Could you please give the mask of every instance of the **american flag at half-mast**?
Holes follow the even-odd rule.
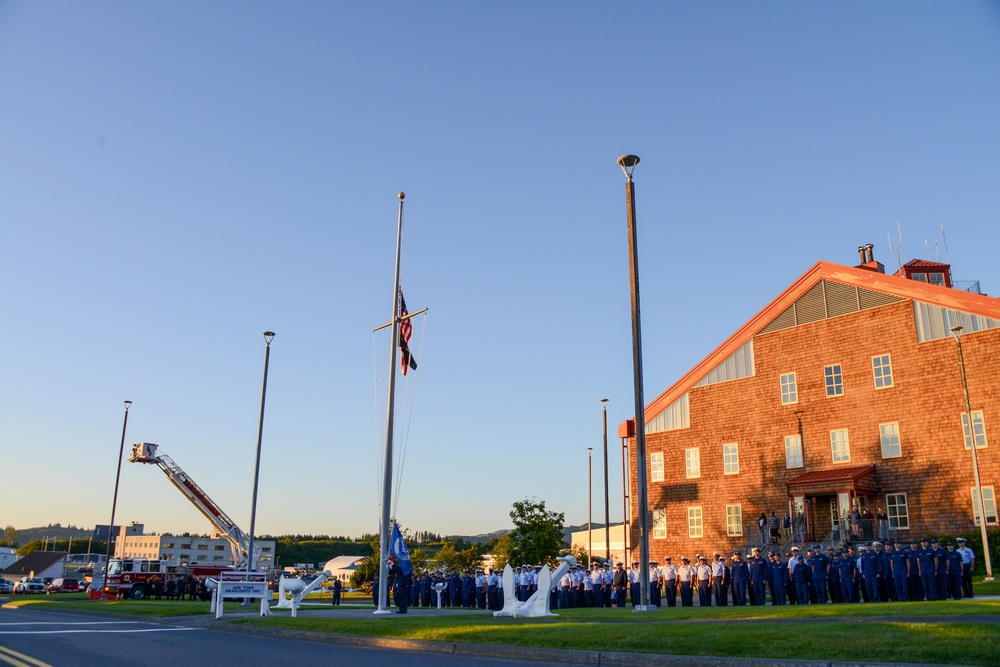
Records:
[[[399,344],[401,355],[401,366],[403,375],[407,374],[408,369],[417,370],[417,363],[410,350],[408,344],[412,334],[412,326],[408,318],[400,321],[400,333]],[[401,288],[399,294],[399,318],[406,318],[408,312]]]

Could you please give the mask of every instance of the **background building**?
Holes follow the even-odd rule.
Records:
[[[167,560],[176,565],[190,563],[227,566],[235,564],[230,543],[226,538],[217,533],[206,536],[179,536],[168,534],[154,535],[141,533],[141,524],[132,524],[140,526],[140,531],[130,531],[116,539],[114,557],[130,557]],[[254,547],[260,549],[260,568],[265,569],[274,567],[274,560],[276,543],[272,540],[255,540]]]
[[[953,288],[948,264],[910,261],[896,276],[887,276],[866,245],[860,267],[819,262],[702,361],[645,408],[651,558],[738,547],[763,541],[756,523],[761,514],[783,518],[786,511],[799,527],[798,541],[839,542],[857,532],[849,524],[853,510],[882,510],[888,519],[857,536],[862,539],[887,533],[909,540],[927,534],[952,534],[974,530],[982,514],[975,491],[970,442],[975,439],[989,525],[998,521],[994,488],[1000,472],[1000,458],[987,439],[991,425],[1000,423],[1000,299]],[[968,430],[957,346],[950,329],[963,326],[962,340],[973,423],[972,437]],[[634,424],[626,421],[619,429],[620,437],[634,438]],[[636,465],[634,447],[630,447],[630,467]],[[631,475],[631,497],[635,497],[635,475]]]

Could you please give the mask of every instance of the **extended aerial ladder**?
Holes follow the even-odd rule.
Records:
[[[250,538],[237,525],[190,477],[187,473],[168,456],[158,452],[158,445],[151,443],[140,443],[133,446],[130,462],[156,465],[163,471],[178,490],[208,519],[221,535],[225,537],[230,544],[236,569],[246,568],[249,554]],[[259,552],[253,560],[255,565],[260,563]],[[260,551],[255,546],[255,552]]]

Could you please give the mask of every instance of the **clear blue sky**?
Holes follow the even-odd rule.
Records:
[[[885,235],[903,227],[902,259],[945,256],[939,226],[944,223],[955,277],[1000,295],[997,261],[1000,183],[1000,5],[995,2],[196,2],[61,2],[0,0],[0,447],[3,479],[0,524],[24,528],[54,522],[88,527],[109,521],[124,399],[133,400],[126,442],[155,441],[248,530],[265,329],[274,330],[259,494],[258,533],[357,534],[378,530],[378,469],[372,329],[390,317],[397,192],[407,192],[403,280],[409,307],[431,309],[413,336],[420,363],[397,516],[408,529],[474,534],[509,527],[511,502],[533,496],[575,523],[586,522],[586,447],[601,447],[601,397],[610,398],[612,520],[621,520],[619,423],[633,414],[630,317],[624,183],[616,157],[635,152],[646,399],[652,400],[818,260],[857,264],[857,245],[875,243],[875,257],[894,270]],[[208,525],[157,470],[125,464],[117,519],[144,522],[148,531],[208,531]],[[602,496],[601,458],[594,458],[594,497]]]

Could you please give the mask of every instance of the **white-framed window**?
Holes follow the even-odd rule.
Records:
[[[653,523],[653,539],[666,539],[666,514],[665,509],[654,509],[652,513]]]
[[[793,372],[780,375],[779,382],[780,380],[781,401],[783,405],[794,404],[798,402],[797,395],[797,391],[796,374]]]
[[[733,505],[726,505],[727,536],[734,537],[743,536],[742,512],[740,503]]]
[[[874,383],[876,389],[888,388],[893,386],[893,378],[890,357],[889,353],[872,357],[872,363]]]
[[[886,493],[886,508],[889,521],[889,528],[896,530],[909,530],[907,498],[905,493]]]
[[[785,444],[786,468],[799,468],[803,467],[803,458],[802,439],[800,435],[791,435],[784,438]]]
[[[688,507],[688,520],[689,538],[703,538],[703,520],[702,509],[699,505],[698,507]]]
[[[846,462],[850,462],[850,448],[847,429],[830,430],[831,447],[832,451],[832,459],[834,463]]]
[[[740,472],[739,467],[738,443],[723,444],[724,472],[727,475],[737,474]]]
[[[898,422],[891,422],[879,424],[882,458],[896,458],[901,456],[901,448]]]
[[[985,504],[987,525],[996,525],[998,521],[996,500],[993,486],[982,486],[983,503]],[[982,514],[980,510],[980,499],[977,487],[972,487],[971,491],[974,521],[976,526],[980,526]]]
[[[700,478],[700,448],[689,448],[685,450],[685,460],[686,478]]]
[[[982,410],[971,411],[973,428],[973,432],[977,449],[981,449],[987,447],[984,419]],[[961,416],[964,436],[964,447],[969,450],[971,446],[970,439],[968,413],[963,412]]]
[[[664,457],[663,453],[652,453],[650,456],[651,482],[660,482],[664,481]]]
[[[827,397],[843,396],[844,392],[842,369],[840,364],[826,366],[824,370],[825,388]]]

